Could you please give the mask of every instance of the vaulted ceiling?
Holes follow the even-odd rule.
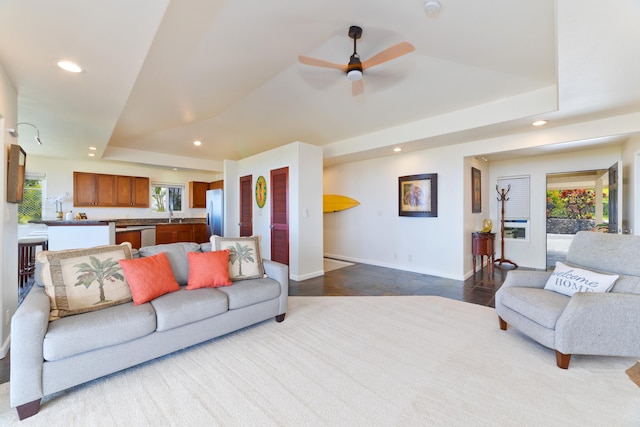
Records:
[[[552,126],[640,110],[640,1],[617,0],[602,7],[602,2],[571,0],[520,2],[509,0],[441,0],[438,13],[426,14],[423,0],[309,0],[277,0],[257,2],[245,0],[114,0],[107,2],[72,0],[0,0],[0,63],[18,91],[18,121],[36,124],[45,145],[39,146],[33,141],[33,128],[20,128],[20,144],[34,155],[85,159],[91,146],[96,147],[97,158],[213,170],[225,159],[237,160],[296,140],[325,147],[326,162],[386,155],[398,144],[414,149],[529,131],[532,118],[547,118]],[[351,96],[351,84],[340,71],[299,64],[298,54],[346,64],[354,46],[346,32],[352,24],[364,28],[357,50],[363,60],[398,42],[409,41],[416,51],[365,71],[363,95]],[[58,59],[72,59],[85,69],[81,74],[70,74],[55,67]]]

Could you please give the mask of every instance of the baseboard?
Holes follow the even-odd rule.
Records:
[[[317,277],[323,276],[324,274],[324,270],[320,270],[320,271],[307,274],[303,275],[290,275],[290,279],[296,281],[302,281]]]
[[[452,276],[439,271],[428,270],[417,268],[409,267],[405,265],[398,265],[363,259],[344,256],[342,255],[328,253],[324,253],[324,257],[345,261],[370,265],[393,269],[427,275],[455,280],[459,280],[463,281],[466,279],[464,275],[460,276]]]

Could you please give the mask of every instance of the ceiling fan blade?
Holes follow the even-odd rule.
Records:
[[[360,80],[352,81],[352,95],[355,96],[362,94],[364,90],[363,80],[361,78]]]
[[[415,48],[411,43],[407,42],[401,42],[382,51],[368,59],[362,62],[362,66],[363,70],[380,64],[394,59],[401,56],[409,53],[415,50]]]
[[[336,69],[345,72],[347,71],[347,65],[338,64],[323,60],[309,57],[301,55],[298,56],[299,60],[302,64],[314,66],[319,67]]]

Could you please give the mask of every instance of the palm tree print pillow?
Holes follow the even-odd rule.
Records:
[[[232,238],[228,238],[217,236],[211,236],[210,240],[215,251],[229,249],[229,276],[231,281],[235,281],[265,277],[260,248],[260,237],[258,236]]]
[[[55,320],[62,317],[97,310],[132,301],[131,289],[125,279],[119,260],[132,258],[130,243],[126,242],[120,245],[112,245],[81,249],[58,251],[42,251],[38,253],[36,258],[42,265],[41,273],[46,292],[50,300],[50,311],[49,320]]]

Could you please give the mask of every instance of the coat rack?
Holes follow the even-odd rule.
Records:
[[[511,185],[509,183],[507,190],[504,189],[498,190],[498,185],[496,185],[496,190],[499,196],[497,200],[501,202],[501,257],[493,263],[499,266],[497,267],[502,268],[502,264],[505,263],[510,264],[514,266],[514,268],[518,268],[518,265],[512,261],[509,260],[504,257],[505,248],[504,250],[504,234],[505,226],[504,228],[505,219],[504,221],[505,207],[505,201],[510,200],[507,196],[510,190]]]

